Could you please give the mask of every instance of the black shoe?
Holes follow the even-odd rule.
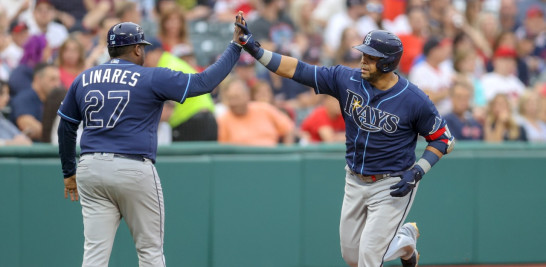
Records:
[[[404,267],[413,267],[417,266],[418,261],[419,259],[419,255],[417,251],[415,251],[411,257],[411,258],[407,260],[401,259],[402,265]]]

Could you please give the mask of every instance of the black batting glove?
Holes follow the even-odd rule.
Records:
[[[246,21],[242,17],[242,24],[240,23],[235,23],[235,25],[239,27],[243,32],[243,35],[239,36],[239,40],[241,44],[245,50],[246,51],[255,58],[259,58],[257,57],[261,54],[260,50],[262,50],[260,43],[254,40],[253,36],[249,29],[248,29]]]
[[[390,195],[394,197],[402,197],[406,195],[416,186],[417,182],[421,179],[424,174],[423,170],[420,166],[416,165],[409,170],[400,172],[393,173],[389,176],[400,176],[401,181],[394,185],[389,188],[392,189],[397,189],[390,192]]]

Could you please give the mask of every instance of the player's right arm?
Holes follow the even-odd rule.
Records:
[[[256,41],[254,39],[252,34],[248,28],[246,22],[243,18],[241,23],[235,23],[241,30],[242,34],[239,38],[244,49],[259,62],[272,72],[283,77],[288,78],[305,85],[314,88],[316,93],[325,93],[335,96],[336,94],[333,83],[335,74],[335,68],[326,68],[308,64],[292,57],[278,54],[265,49]]]

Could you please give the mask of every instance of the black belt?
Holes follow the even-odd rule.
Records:
[[[127,154],[113,153],[113,157],[117,158],[121,158],[133,160],[144,162],[147,158],[144,157],[144,156],[136,154]],[[84,155],[88,155],[93,154],[95,153],[83,153],[82,156]],[[100,153],[99,151],[98,153]]]
[[[133,154],[122,154],[114,153],[114,157],[119,158],[129,159],[143,162],[146,161],[146,158],[141,155]]]

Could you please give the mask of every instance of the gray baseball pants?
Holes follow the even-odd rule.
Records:
[[[140,161],[116,157],[111,153],[94,153],[81,156],[76,176],[82,210],[85,241],[82,267],[89,267],[108,266],[110,256],[115,236],[121,219],[124,218],[132,235],[138,255],[140,267],[165,267],[165,261],[163,251],[164,229],[164,208],[162,187],[156,170],[151,160]]]
[[[400,177],[390,177],[371,183],[364,182],[347,170],[345,191],[340,222],[340,243],[343,257],[347,264],[354,267],[380,267],[384,262],[411,255],[405,255],[404,246],[412,246],[415,250],[416,233],[410,233],[409,229],[400,228],[410,210],[418,185],[404,197],[392,197],[390,187],[400,181]]]

